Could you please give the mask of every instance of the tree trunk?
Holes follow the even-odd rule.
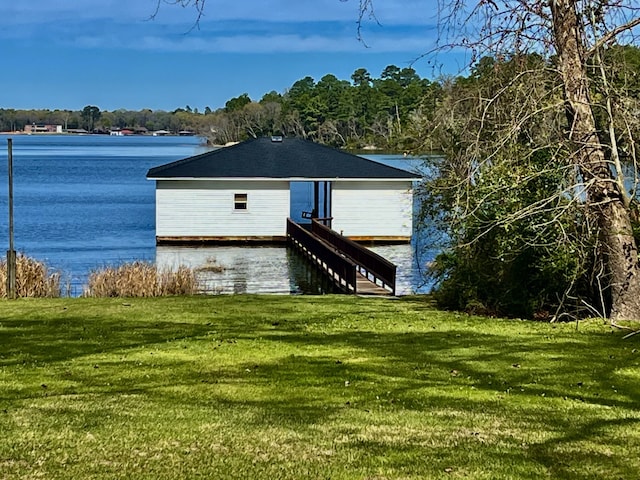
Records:
[[[640,268],[637,248],[632,232],[630,213],[622,201],[622,193],[613,176],[606,158],[604,148],[597,134],[595,118],[591,106],[589,92],[589,82],[586,69],[584,36],[578,16],[576,0],[550,0],[554,32],[554,41],[558,53],[570,128],[569,136],[575,147],[575,156],[572,160],[579,170],[584,181],[587,185],[587,206],[597,220],[600,232],[601,251],[607,268],[607,282],[611,296],[611,319],[640,319]]]

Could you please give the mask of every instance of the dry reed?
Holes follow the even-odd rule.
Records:
[[[109,267],[91,272],[88,279],[88,283],[83,295],[89,297],[151,297],[175,295],[190,295],[198,293],[198,283],[194,271],[188,267],[180,266],[176,270],[164,269],[159,269],[152,263],[137,261],[136,262],[126,263],[116,267]]]
[[[17,297],[61,297],[61,275],[57,272],[50,272],[46,264],[41,261],[28,257],[20,253],[16,257],[16,293]],[[0,261],[0,297],[7,298],[7,264],[6,257]]]

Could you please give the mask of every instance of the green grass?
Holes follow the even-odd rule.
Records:
[[[406,479],[415,478],[530,479],[551,478],[634,479],[640,477],[640,334],[623,340],[624,333],[595,320],[576,324],[551,324],[472,317],[433,310],[423,298],[389,300],[346,297],[213,296],[209,297],[142,299],[39,299],[0,302],[0,479],[161,479],[204,478],[289,479]]]

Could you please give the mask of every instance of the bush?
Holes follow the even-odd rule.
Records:
[[[145,262],[137,261],[114,267],[109,267],[90,273],[87,286],[83,295],[89,297],[152,297],[174,295],[191,295],[199,292],[198,283],[194,271],[187,267],[181,266],[175,270],[165,269],[160,270],[155,265]]]
[[[18,254],[16,258],[16,293],[17,297],[61,297],[60,273],[56,272],[50,273],[46,264],[42,262],[26,256],[22,254]],[[0,297],[7,298],[7,262],[5,257],[0,262]]]
[[[598,291],[594,254],[597,242],[597,232],[587,215],[584,203],[577,197],[567,170],[560,167],[555,153],[543,148],[532,154],[517,146],[502,156],[495,154],[490,161],[475,165],[464,182],[459,175],[449,169],[448,159],[431,161],[433,176],[427,180],[420,191],[423,201],[421,221],[437,229],[445,239],[445,248],[430,266],[429,273],[434,281],[434,296],[440,308],[462,310],[477,314],[530,318],[557,318],[564,315],[579,316],[584,313],[592,315],[595,310],[605,312],[609,304],[608,293]]]

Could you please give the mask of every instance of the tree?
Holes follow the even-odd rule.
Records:
[[[602,64],[602,51],[631,38],[634,28],[640,24],[638,7],[630,1],[562,0],[504,0],[500,2],[487,1],[441,0],[442,31],[454,32],[458,36],[443,38],[443,44],[449,47],[464,46],[472,51],[475,56],[490,53],[496,58],[520,55],[536,51],[544,52],[548,49],[555,54],[553,59],[563,96],[566,117],[564,142],[556,141],[555,167],[575,177],[582,191],[574,198],[584,203],[584,212],[597,228],[597,265],[603,265],[603,273],[591,272],[603,286],[602,293],[609,299],[607,309],[612,319],[640,319],[640,268],[636,243],[633,235],[632,214],[635,200],[629,197],[623,182],[623,168],[616,147],[618,138],[626,136],[630,144],[635,144],[631,131],[616,132],[613,115],[626,112],[614,112],[612,93],[605,68],[599,69],[600,80],[589,75],[589,64]],[[608,113],[607,127],[599,131],[596,111],[601,108]],[[486,124],[478,124],[476,133],[481,137]],[[517,128],[518,122],[515,116],[510,124]],[[507,153],[498,149],[498,155]]]
[[[264,94],[262,97],[260,101],[261,104],[272,103],[277,103],[281,104],[282,102],[282,95],[273,90]]]
[[[355,70],[351,77],[354,86],[358,87],[363,86],[370,86],[372,81],[371,76],[367,70],[363,68],[358,68],[360,69]]]
[[[84,122],[84,126],[88,131],[92,131],[94,128],[95,122],[99,119],[101,114],[100,109],[96,106],[92,106],[88,105],[83,108],[81,115]]]
[[[443,306],[524,317],[552,316],[559,302],[564,311],[583,308],[582,299],[592,304],[597,298],[584,274],[593,263],[593,243],[582,203],[573,200],[577,193],[569,166],[558,167],[559,160],[565,156],[566,150],[561,140],[565,127],[562,97],[558,78],[551,73],[552,66],[539,56],[531,55],[499,61],[483,59],[467,78],[458,78],[444,85],[444,94],[434,113],[414,113],[412,128],[427,141],[439,146],[445,155],[428,157],[429,166],[423,190],[425,224],[446,234],[449,245],[433,264],[433,272],[439,281],[437,297]],[[429,144],[425,143],[420,150],[428,150]],[[568,297],[581,299],[572,302]]]
[[[600,229],[602,252],[608,275],[607,281],[611,290],[613,318],[634,318],[640,320],[640,267],[637,248],[633,233],[629,206],[625,201],[624,184],[619,180],[623,174],[620,163],[610,156],[616,173],[612,173],[606,153],[606,145],[600,139],[596,125],[595,116],[590,96],[590,81],[584,59],[588,57],[592,46],[594,54],[598,52],[602,39],[594,36],[594,45],[587,45],[583,35],[589,26],[605,28],[604,17],[600,20],[589,18],[591,11],[578,12],[578,3],[574,0],[557,0],[551,3],[552,24],[556,50],[559,56],[559,64],[565,95],[568,121],[571,127],[568,136],[574,147],[572,163],[577,166],[584,182],[588,184],[587,199]],[[605,9],[611,7],[604,2],[587,6]],[[606,35],[613,39],[616,35],[609,29]],[[624,31],[632,24],[620,25]],[[592,21],[598,21],[598,26],[593,25]],[[616,138],[614,133],[609,140]]]
[[[282,105],[283,99],[282,95],[274,91],[270,91],[269,93],[264,94],[259,103],[263,106],[265,119],[265,130],[272,135],[281,135],[283,130],[282,111]]]
[[[251,99],[247,93],[244,93],[239,96],[232,98],[225,103],[225,112],[231,112],[240,110],[247,105],[251,103]]]
[[[388,65],[382,72],[380,78],[383,80],[391,80],[395,82],[399,82],[400,78],[400,68],[395,65]]]
[[[484,55],[499,60],[521,58],[531,53],[539,53],[550,61],[562,93],[564,121],[562,137],[550,139],[548,152],[553,160],[553,167],[576,183],[565,194],[584,207],[581,211],[586,223],[595,226],[595,262],[589,275],[601,286],[602,312],[614,319],[640,319],[640,269],[636,240],[633,235],[633,218],[637,208],[637,199],[629,194],[625,185],[624,168],[636,168],[634,130],[624,101],[618,101],[603,59],[607,50],[631,41],[640,22],[640,6],[629,0],[439,0],[440,51],[462,47],[472,53],[472,65]],[[505,123],[496,126],[489,123],[484,113],[494,109],[502,93],[510,90],[511,81],[507,81],[488,98],[479,98],[477,103],[485,108],[475,126],[476,140],[468,143],[466,151],[459,151],[459,159],[464,159],[462,173],[467,173],[462,183],[474,188],[479,171],[490,170],[496,159],[523,154],[529,159],[534,152],[520,132],[522,114],[527,120],[554,109],[552,105],[523,112],[519,104],[512,104],[514,115]],[[368,18],[375,17],[372,0],[360,0],[359,24]],[[524,205],[517,213],[539,212],[539,202],[546,206],[549,199],[534,197],[532,205]],[[487,223],[474,240],[493,232],[497,225],[507,225],[503,217]],[[482,197],[479,205],[452,205],[451,213],[475,211],[482,206]],[[627,165],[622,164],[619,146],[621,138],[630,146]],[[394,79],[400,76],[399,69],[391,66],[383,72],[383,79]],[[534,71],[525,69],[511,78],[517,83]],[[487,140],[495,147],[492,153],[481,147]],[[505,142],[496,133],[506,134]],[[589,228],[585,235],[590,235],[594,230]],[[512,147],[525,147],[514,151]]]

